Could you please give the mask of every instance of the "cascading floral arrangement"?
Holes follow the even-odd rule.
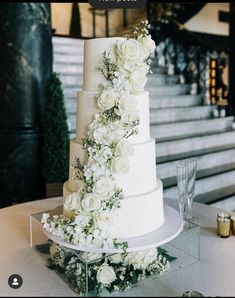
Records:
[[[148,21],[142,21],[139,27],[135,28],[133,37],[117,41],[114,47],[114,54],[105,51],[98,69],[106,79],[106,84],[100,84],[96,97],[97,102],[100,112],[94,116],[94,120],[88,127],[87,135],[83,140],[83,148],[87,153],[88,159],[84,165],[77,157],[75,167],[75,177],[79,182],[80,186],[78,191],[67,196],[64,203],[64,209],[72,212],[73,216],[69,218],[63,215],[50,216],[47,212],[43,214],[42,223],[45,230],[61,239],[74,244],[89,247],[122,247],[125,251],[127,243],[120,243],[110,235],[110,227],[123,198],[123,191],[115,182],[114,175],[129,172],[129,162],[128,157],[133,154],[133,147],[127,139],[132,135],[138,133],[139,118],[138,114],[137,103],[133,95],[144,93],[144,88],[147,81],[147,75],[150,71],[150,55],[155,49],[155,42],[150,38]]]

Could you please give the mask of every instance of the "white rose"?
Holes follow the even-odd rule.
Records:
[[[86,262],[91,262],[97,260],[98,260],[102,257],[102,253],[87,252],[83,252],[82,251],[81,256]]]
[[[114,281],[116,280],[116,275],[114,270],[113,267],[109,266],[108,264],[104,263],[99,269],[97,273],[97,281],[102,284],[105,285],[109,285]]]
[[[112,222],[111,217],[111,216],[110,212],[108,212],[104,211],[104,212],[97,213],[94,218],[94,219],[96,226],[102,230],[102,229],[106,228],[111,225]]]
[[[118,174],[124,174],[128,172],[129,170],[129,161],[127,157],[115,157],[117,158],[113,158],[111,166],[112,171]]]
[[[153,53],[156,47],[156,45],[154,41],[151,37],[152,36],[148,35],[146,36],[138,36],[137,40],[140,44],[140,49],[141,53],[143,50],[143,55],[146,59],[150,54],[151,53]]]
[[[123,259],[123,254],[119,253],[120,254],[115,254],[111,256],[107,259],[111,260],[109,261],[115,264],[117,264],[122,263],[124,258]]]
[[[134,39],[126,39],[123,41],[118,41],[116,50],[118,55],[123,61],[125,64],[126,60],[135,60],[139,58],[139,43]]]
[[[99,209],[101,205],[101,198],[97,195],[93,193],[86,193],[82,201],[82,206],[84,211],[86,212],[90,212],[95,211]]]
[[[138,251],[140,252],[133,252],[128,254],[125,259],[125,263],[126,261],[128,265],[129,264],[133,265],[135,269],[142,269],[144,268],[143,261],[143,256],[142,251]]]
[[[122,139],[122,140],[118,142],[116,146],[115,151],[116,156],[129,156],[134,154],[134,149],[132,145],[125,139]]]
[[[129,81],[130,83],[130,92],[136,94],[142,93],[144,92],[144,88],[147,82],[147,77],[145,72],[138,70],[134,70],[130,75]]]
[[[131,253],[128,254],[125,260],[128,264],[132,264],[133,265],[135,269],[141,269],[143,270],[147,268],[150,264],[156,260],[158,254],[156,248],[152,248],[152,249],[145,250]]]
[[[73,193],[69,195],[68,195],[65,200],[64,204],[64,208],[67,210],[79,210],[81,205],[80,204],[80,197],[78,193]]]
[[[118,104],[119,112],[119,113],[122,112],[120,113],[126,112],[130,112],[128,113],[134,112],[136,111],[137,103],[137,102],[134,98],[122,96],[119,100]]]
[[[144,262],[145,267],[146,267],[157,259],[158,253],[156,248],[153,248],[145,251],[143,251],[144,255],[143,264]]]
[[[109,177],[100,177],[94,184],[93,191],[97,194],[101,196],[105,197],[113,190],[114,186],[114,180]]]
[[[88,224],[89,220],[89,217],[85,215],[78,215],[74,218],[74,222],[79,226],[76,229],[77,234],[80,234],[81,232],[81,231],[80,227],[84,227]]]
[[[107,144],[107,140],[106,142],[107,136],[109,132],[107,128],[108,127],[102,126],[102,127],[98,127],[98,128],[94,130],[93,135],[94,138],[98,143],[103,144]]]
[[[113,90],[104,90],[100,95],[98,98],[97,103],[98,107],[102,110],[108,110],[112,108],[115,104],[115,103],[117,96]]]

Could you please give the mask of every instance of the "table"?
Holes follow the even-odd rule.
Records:
[[[41,297],[45,296],[68,297],[76,297],[76,295],[59,277],[55,272],[48,269],[34,250],[30,247],[29,238],[29,218],[30,214],[36,213],[52,209],[60,205],[62,201],[62,197],[53,198],[35,201],[0,209],[0,234],[1,238],[0,253],[0,296],[28,296]],[[235,276],[235,235],[225,239],[217,237],[216,232],[216,217],[217,213],[223,210],[199,203],[195,203],[194,206],[195,215],[199,218],[198,223],[201,228],[201,261],[195,263],[176,271],[170,272],[156,279],[118,295],[122,296],[182,296],[182,293],[188,290],[196,290],[202,293],[206,296],[235,296],[235,284],[234,280]],[[8,277],[13,274],[18,274],[22,276],[23,280],[23,284],[21,288],[17,289],[11,289],[8,285]]]

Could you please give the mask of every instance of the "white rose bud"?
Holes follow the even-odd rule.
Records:
[[[114,180],[109,177],[100,177],[94,184],[93,191],[97,194],[103,197],[105,197],[113,190],[114,186]]]
[[[98,107],[102,110],[108,110],[112,108],[115,104],[116,96],[114,91],[110,90],[104,90],[100,95],[98,98],[97,103]]]
[[[122,41],[118,41],[117,44],[117,48],[116,48],[118,56],[125,62],[127,60],[135,60],[139,58],[139,43],[134,39],[130,38],[130,39]]]
[[[137,105],[137,101],[134,98],[122,96],[119,100],[118,104],[119,112],[123,113],[124,112],[129,112],[127,113],[135,112],[136,110]]]
[[[97,213],[94,218],[94,220],[98,228],[102,229],[101,230],[109,226],[110,226],[111,222],[111,216],[109,212],[104,212],[106,211],[98,213]]]
[[[154,41],[151,37],[152,36],[149,35],[145,36],[139,36],[137,39],[140,45],[140,52],[142,52],[144,58],[146,58],[151,54],[149,53],[153,53],[156,47],[156,45]]]
[[[111,260],[109,261],[115,264],[118,264],[123,262],[124,258],[123,259],[123,254],[119,253],[120,254],[115,254],[111,256],[107,259]]]
[[[100,196],[97,195],[93,193],[86,193],[82,201],[82,207],[85,212],[90,212],[95,211],[99,209],[101,205],[101,200]]]
[[[113,172],[119,174],[124,174],[128,172],[129,170],[129,161],[127,157],[115,157],[117,158],[113,158],[111,167]]]
[[[115,151],[115,155],[118,156],[129,156],[134,154],[134,149],[132,145],[125,139],[120,140],[116,146]]]
[[[81,205],[80,204],[80,197],[78,193],[73,193],[69,195],[68,195],[65,200],[64,205],[64,209],[72,211],[73,210],[79,210]]]
[[[146,73],[140,70],[134,70],[130,75],[130,80],[129,78],[130,84],[130,89],[131,93],[138,94],[142,93],[144,92],[144,88],[147,82],[147,78]]]
[[[102,284],[105,285],[109,285],[114,281],[116,280],[116,275],[114,270],[113,267],[109,266],[108,264],[104,263],[99,269],[97,273],[97,281]]]

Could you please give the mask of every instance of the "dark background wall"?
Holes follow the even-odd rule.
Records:
[[[52,56],[51,23],[50,4],[46,3],[7,3],[1,4],[0,15],[0,131],[0,207],[7,206],[13,203],[26,201],[40,198],[45,195],[45,188],[42,175],[41,160],[41,149],[40,144],[41,132],[40,117],[44,104],[44,98],[45,85],[48,77],[52,71]]]

